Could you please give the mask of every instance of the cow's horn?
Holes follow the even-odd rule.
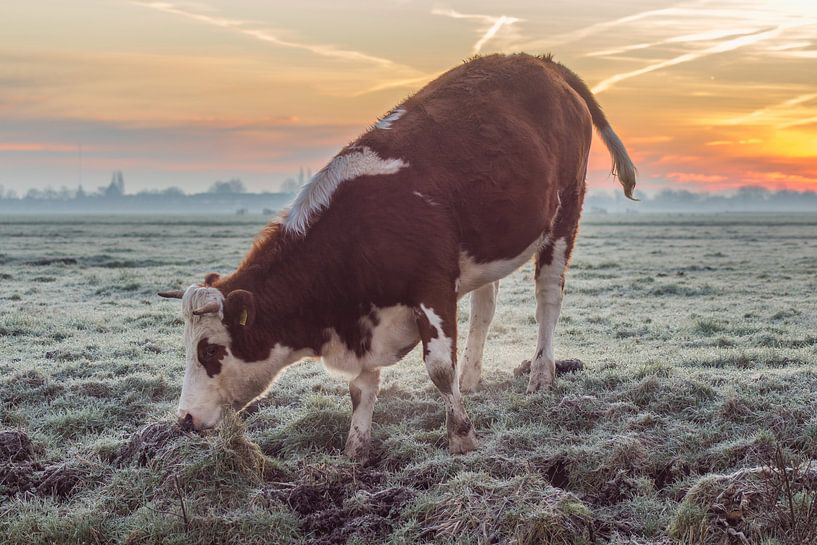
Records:
[[[207,314],[213,314],[221,312],[221,306],[219,302],[212,301],[201,307],[192,311],[193,315],[199,316]]]
[[[157,292],[159,296],[165,298],[175,298],[182,299],[185,292],[184,290],[172,290],[168,291]]]

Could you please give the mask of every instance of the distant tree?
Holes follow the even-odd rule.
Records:
[[[297,181],[293,178],[287,178],[281,185],[281,192],[291,194],[297,192],[300,186]]]
[[[238,178],[234,178],[226,181],[217,181],[212,184],[208,190],[209,193],[224,194],[244,193],[246,189],[242,181]]]
[[[268,208],[263,208],[262,213],[262,215],[266,216],[270,216],[273,215],[274,211],[272,209]]]
[[[171,186],[161,191],[161,195],[172,197],[182,197],[186,195],[183,190],[175,186]]]
[[[57,199],[61,200],[66,201],[70,200],[74,198],[76,193],[67,187],[63,185],[58,191]]]
[[[121,171],[114,171],[110,183],[106,188],[102,189],[102,192],[105,197],[114,198],[122,197],[125,193],[125,189],[123,175]]]
[[[236,215],[241,216],[246,215],[247,213],[247,209],[245,208],[241,208],[236,210]]]
[[[75,193],[75,199],[83,199],[87,196],[81,184],[80,184],[77,189]]]

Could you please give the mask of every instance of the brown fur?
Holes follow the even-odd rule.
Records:
[[[204,368],[208,376],[212,378],[220,372],[222,366],[221,361],[226,355],[227,351],[223,345],[209,343],[208,338],[202,338],[197,345],[197,356],[198,360]]]

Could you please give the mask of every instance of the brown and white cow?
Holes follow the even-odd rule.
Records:
[[[588,156],[594,125],[609,150],[626,195],[632,197],[636,175],[630,158],[586,85],[572,72],[549,58],[518,54],[480,57],[452,69],[409,98],[344,149],[303,188],[288,213],[265,228],[235,272],[227,276],[208,275],[203,283],[162,295],[182,297],[187,363],[178,414],[182,422],[197,429],[218,425],[225,405],[238,410],[265,393],[282,369],[306,357],[320,357],[328,369],[349,378],[353,412],[345,453],[358,459],[367,455],[381,368],[396,363],[421,341],[425,367],[445,402],[450,453],[464,453],[476,448],[476,437],[460,395],[475,388],[480,379],[483,346],[494,311],[499,281],[534,256],[536,309],[539,330],[527,392],[548,388],[555,379],[553,336],[561,306],[565,272],[575,240],[584,194]],[[472,293],[470,331],[462,360],[457,361],[457,300]]]

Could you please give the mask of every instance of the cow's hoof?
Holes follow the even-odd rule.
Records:
[[[479,387],[481,383],[481,377],[477,376],[470,376],[465,374],[461,377],[460,384],[460,393],[470,393],[476,391]]]
[[[554,377],[550,377],[542,373],[541,376],[534,376],[532,373],[526,392],[529,394],[541,391],[545,391],[549,389],[553,386],[554,382]]]
[[[478,445],[477,439],[474,431],[472,427],[467,433],[461,435],[459,434],[453,434],[449,435],[449,452],[452,454],[464,454],[476,449]]]
[[[356,462],[363,463],[368,462],[370,451],[370,437],[363,437],[356,435],[350,434],[345,445],[344,454],[350,459]]]

